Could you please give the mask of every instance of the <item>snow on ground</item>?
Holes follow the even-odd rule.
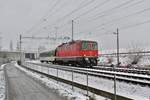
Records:
[[[0,68],[0,100],[5,100],[5,78],[3,69],[4,65],[1,65]]]
[[[150,68],[150,57],[148,56],[144,56],[139,60],[138,64],[135,64],[140,67],[149,66]],[[106,57],[99,57],[99,64],[106,64],[110,65],[110,63],[108,63],[108,59],[111,59],[112,60],[112,64],[116,65],[117,63],[117,58],[115,57],[110,57],[112,58]],[[123,57],[119,57],[119,59],[121,63],[120,65],[123,66],[128,66],[126,65],[131,64],[131,60],[127,57],[129,56],[125,56]]]
[[[150,56],[146,56],[144,57],[139,61],[139,65],[145,66],[143,65],[145,65],[150,67]]]
[[[41,74],[34,73],[30,71],[26,70],[27,69],[20,67],[16,62],[15,66],[20,69],[27,73],[27,74],[40,81],[48,87],[53,90],[56,90],[54,91],[60,94],[60,95],[66,97],[70,100],[88,100],[88,97],[80,93],[75,91],[74,89],[74,91],[71,89],[67,87],[62,86],[64,85],[58,84],[57,83],[52,81],[46,77],[39,75]],[[107,99],[99,96],[98,96],[94,98],[96,98],[96,100],[105,100]],[[48,72],[47,70],[46,72]],[[54,72],[53,70],[52,72]]]
[[[136,100],[149,100],[150,94],[150,88],[148,87],[142,87],[138,85],[129,84],[122,82],[118,82],[117,80],[117,94],[120,95],[127,97],[132,98]],[[88,76],[89,79],[88,80],[89,86],[97,88],[101,90],[107,91],[113,93],[113,88],[114,90],[113,86],[114,86],[113,80],[110,80],[102,78],[92,76]],[[79,73],[74,73],[74,81],[78,83],[86,85],[86,75],[78,74]],[[71,80],[71,72],[61,71],[59,71],[59,77],[66,79]],[[49,73],[51,73],[50,71]]]
[[[150,47],[138,48],[140,47],[137,48],[131,47],[133,48],[121,48],[119,49],[120,53],[125,52],[130,52],[128,51],[132,52],[136,52],[136,48],[137,50],[137,52],[140,50],[145,51],[149,51],[150,49]],[[150,56],[142,56],[142,57],[138,63],[137,66],[143,67],[144,66],[149,66],[150,68]],[[120,61],[122,66],[127,66],[125,65],[131,64],[131,61],[128,57],[128,55],[123,57],[121,55],[120,57]],[[100,55],[99,59],[99,63],[102,64],[108,64],[108,57],[101,57]],[[116,53],[117,50],[115,49],[111,49],[113,50],[104,50],[100,51],[102,55],[103,54],[107,54]],[[117,60],[116,57],[112,57],[110,58],[114,61],[111,63],[116,64],[117,64]]]
[[[122,82],[117,81],[117,94],[120,95],[131,98],[137,100],[149,100],[150,98],[150,87],[144,86],[134,85],[130,83]],[[103,78],[96,77],[92,76],[88,76],[88,80],[89,80],[88,82],[89,86],[94,87],[101,90],[107,91],[113,93],[113,87],[114,85],[113,80],[111,80]],[[42,67],[36,65],[36,66],[31,65],[31,67],[35,69],[51,75],[57,76],[57,70],[52,68]],[[77,73],[73,73],[74,77],[73,78],[75,82],[86,85],[87,84],[86,79],[87,81],[87,76],[82,74]],[[72,80],[72,72],[65,71],[61,70],[58,71],[58,76],[61,78],[69,80]]]
[[[41,63],[40,60],[29,60],[25,62],[37,63]]]

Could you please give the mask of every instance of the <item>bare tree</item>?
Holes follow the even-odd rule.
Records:
[[[19,41],[17,41],[16,50],[19,51],[20,50],[20,46]]]
[[[41,44],[38,48],[38,51],[41,52],[45,50],[46,50],[45,46],[41,46]]]
[[[13,43],[11,39],[10,44],[10,51],[13,51]]]
[[[111,56],[108,56],[107,59],[108,63],[107,61],[108,64],[112,64],[114,60],[115,59]]]
[[[132,46],[132,49],[129,50],[128,60],[129,58],[128,63],[129,64],[134,65],[138,64],[140,60],[141,60],[143,56],[140,52],[145,51],[143,49],[137,46]]]

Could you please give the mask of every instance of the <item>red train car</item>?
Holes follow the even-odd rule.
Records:
[[[88,66],[95,66],[97,65],[98,51],[98,46],[97,42],[93,41],[77,40],[75,41],[73,41],[68,43],[64,43],[60,45],[56,48],[56,57],[55,62],[61,64],[71,64],[75,65]]]

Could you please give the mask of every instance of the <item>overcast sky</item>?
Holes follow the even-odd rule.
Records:
[[[128,48],[133,46],[131,45],[136,45],[140,47],[150,47],[150,38],[149,40],[150,34],[150,0],[0,0],[0,36],[2,36],[1,44],[4,49],[9,49],[9,44],[12,39],[14,48],[16,48],[17,41],[19,40],[19,34],[22,34],[22,36],[35,36],[42,37],[40,36],[47,37],[45,36],[56,37],[56,26],[57,28],[57,37],[62,37],[67,36],[71,37],[71,20],[74,19],[74,39],[81,39],[94,40],[98,41],[100,49],[112,49],[116,48],[116,36],[112,33],[117,31],[115,30],[119,27],[120,43],[120,48]],[[54,41],[30,40],[24,40],[24,48],[29,50],[36,48],[40,45],[44,45],[46,48],[50,48],[52,49],[54,45]],[[57,46],[61,42],[64,40],[57,42]]]

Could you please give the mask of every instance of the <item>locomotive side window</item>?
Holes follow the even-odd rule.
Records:
[[[82,50],[87,50],[88,48],[88,43],[86,42],[82,42]]]
[[[82,44],[82,50],[97,50],[98,48],[97,44],[98,43],[94,42],[83,41]]]
[[[98,48],[98,46],[96,42],[92,44],[94,45],[92,46],[93,48],[93,50],[97,50]]]

